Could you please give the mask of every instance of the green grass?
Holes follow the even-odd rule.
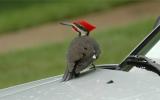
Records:
[[[70,40],[64,40],[63,42],[56,44],[49,44],[45,46],[35,48],[31,48],[26,50],[22,50],[5,54],[1,54],[0,57],[0,88],[2,88],[26,82],[43,78],[56,75],[63,73],[66,64],[65,59],[66,51],[68,47]],[[148,20],[139,21],[135,22],[135,23],[120,27],[115,28],[108,30],[104,30],[97,33],[92,33],[92,36],[100,43],[102,51],[102,53],[98,61],[97,60],[97,64],[108,63],[119,63],[135,46],[151,29],[153,25],[153,19],[146,19]]]
[[[104,10],[108,10],[118,6],[136,2],[140,1],[138,0],[44,0],[39,0],[41,1],[35,0],[3,0],[5,1],[0,1],[0,34],[1,34],[7,31],[11,31],[33,26],[48,22],[60,20],[63,20],[81,15],[87,14],[91,12],[94,12]]]
[[[134,47],[151,31],[154,23],[154,20],[152,19],[148,19],[146,20],[140,20],[134,23],[119,27],[111,29],[107,31],[105,30],[99,33],[95,34],[95,36],[99,41],[99,42],[101,45],[102,51],[102,55],[98,61],[98,63],[120,63],[127,54],[129,54]]]

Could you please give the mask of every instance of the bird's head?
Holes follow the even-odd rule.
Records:
[[[79,33],[79,36],[88,36],[90,31],[91,31],[96,28],[95,26],[91,24],[84,20],[80,20],[76,21],[72,23],[61,22],[60,24],[70,26],[77,32]]]

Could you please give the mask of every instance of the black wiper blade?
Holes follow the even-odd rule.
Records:
[[[130,56],[126,59],[125,64],[130,65],[131,65],[141,68],[154,72],[158,74],[159,76],[160,74],[160,65],[151,59],[148,58],[148,57],[140,55],[132,55]]]

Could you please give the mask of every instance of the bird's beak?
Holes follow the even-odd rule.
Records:
[[[60,22],[61,25],[72,26],[74,25],[71,23],[64,22]]]

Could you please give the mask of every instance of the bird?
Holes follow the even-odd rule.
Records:
[[[70,26],[78,33],[78,36],[74,38],[70,44],[67,55],[67,66],[64,73],[62,81],[66,81],[70,80],[79,76],[81,71],[82,71],[90,65],[92,65],[95,70],[95,66],[93,62],[97,59],[98,59],[101,52],[99,45],[96,41],[96,40],[90,37],[89,35],[92,30],[96,28],[96,27],[85,20],[78,20],[73,22],[72,23],[62,22],[59,24]]]

